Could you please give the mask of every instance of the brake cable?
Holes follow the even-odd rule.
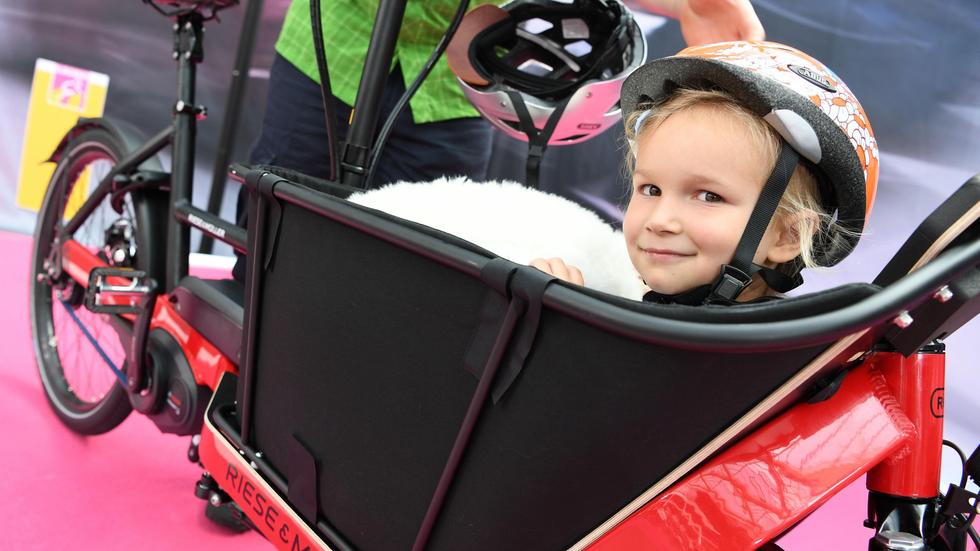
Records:
[[[363,189],[369,189],[375,175],[378,161],[396,120],[410,100],[434,67],[447,48],[469,6],[469,0],[461,0],[449,26],[424,66],[410,86],[402,95],[387,118],[374,144],[372,153],[368,162],[368,171],[363,184]]]
[[[339,151],[337,143],[337,115],[330,82],[329,70],[325,53],[320,5],[319,0],[310,0],[310,12],[314,45],[325,117],[328,147],[329,172],[328,180],[336,181],[338,177],[338,163],[337,159]]]

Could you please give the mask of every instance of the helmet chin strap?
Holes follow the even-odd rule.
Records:
[[[508,95],[518,116],[521,130],[528,136],[528,153],[526,167],[526,185],[535,189],[539,188],[539,175],[542,158],[551,137],[571,97],[567,97],[558,103],[541,130],[537,129],[520,93],[513,91],[507,91]]]
[[[754,264],[753,259],[765,232],[788,185],[790,179],[799,161],[798,153],[781,139],[779,155],[772,171],[762,190],[730,263],[723,265],[719,276],[711,286],[705,303],[732,303],[751,282],[753,274],[758,273],[772,287],[778,291],[785,292],[801,284],[803,279],[797,274],[795,278],[780,273],[770,268]]]
[[[803,281],[798,269],[792,276],[754,263],[753,259],[766,230],[786,189],[799,160],[798,152],[781,140],[780,151],[773,170],[762,190],[730,263],[723,265],[720,273],[713,283],[704,285],[673,295],[669,295],[651,291],[644,296],[644,301],[665,304],[699,305],[706,304],[733,304],[742,291],[751,283],[753,274],[758,273],[769,287],[779,292],[786,292],[801,285]],[[793,262],[798,268],[802,267],[798,260]]]

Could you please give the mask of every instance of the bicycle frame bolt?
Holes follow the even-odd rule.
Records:
[[[256,452],[255,455],[256,458],[261,459],[263,457],[262,452]]]
[[[900,328],[904,329],[908,327],[912,324],[914,320],[908,311],[902,311],[897,317],[893,319],[893,323]]]
[[[213,491],[209,497],[209,501],[211,505],[217,507],[222,504],[222,500],[220,495]]]
[[[885,530],[875,536],[874,541],[885,546],[886,549],[897,551],[925,551],[926,547],[922,538],[912,534],[889,530]]]
[[[941,303],[945,303],[952,299],[954,295],[951,289],[947,286],[943,286],[941,289],[934,294],[934,298]]]
[[[172,54],[172,58],[174,59],[178,59],[179,57],[179,52],[175,51]]]

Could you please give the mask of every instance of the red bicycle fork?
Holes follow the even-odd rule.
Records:
[[[945,357],[939,345],[906,358],[893,352],[875,354],[870,361],[872,366],[883,374],[888,390],[895,398],[899,408],[915,428],[903,447],[868,472],[867,483],[869,494],[867,526],[877,530],[869,545],[869,550],[926,549],[938,533],[939,524],[936,517],[939,498],[943,435]]]
[[[938,497],[940,478],[943,429],[945,354],[938,352],[916,354],[906,358],[895,352],[874,354],[869,361],[873,367],[881,372],[891,393],[895,398],[903,413],[915,427],[915,432],[900,452],[868,472],[867,485],[869,490],[885,494],[915,499]]]

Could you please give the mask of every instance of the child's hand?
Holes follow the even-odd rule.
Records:
[[[584,286],[584,279],[580,270],[573,266],[567,266],[562,259],[558,258],[543,259],[539,258],[531,261],[529,265],[557,278],[575,284]]]

